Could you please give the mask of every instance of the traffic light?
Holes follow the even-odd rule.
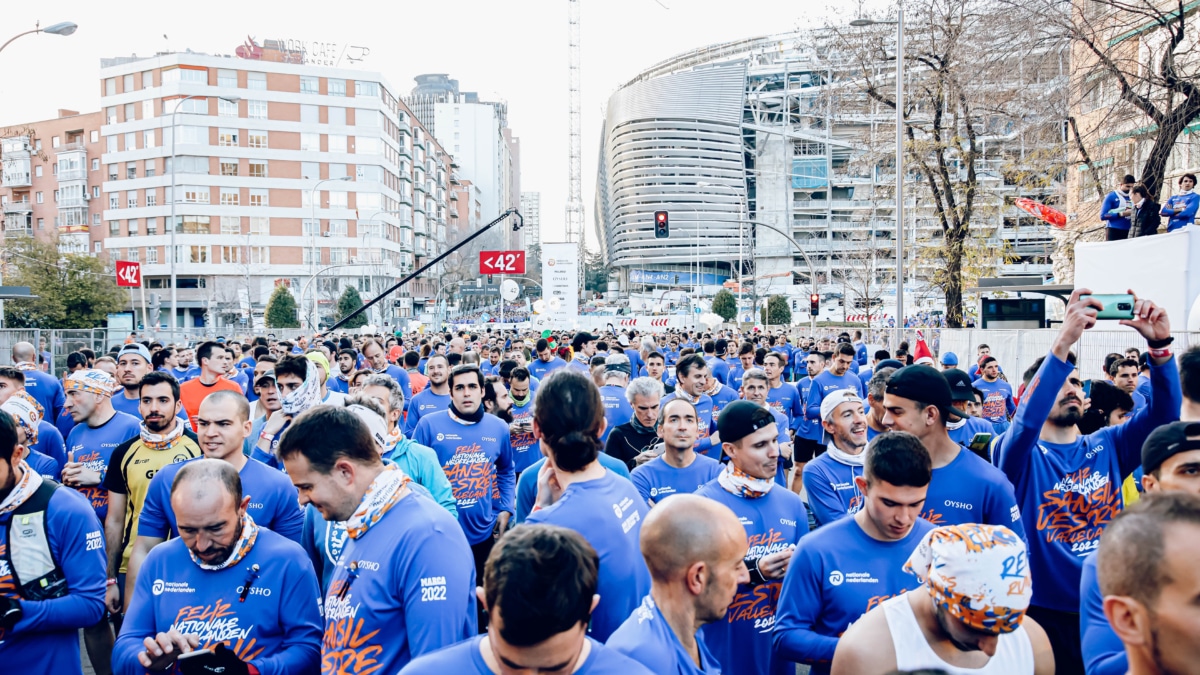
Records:
[[[818,294],[814,293],[810,295],[810,316],[816,316],[819,314],[820,298]]]
[[[669,238],[669,219],[667,211],[656,211],[654,215],[655,223],[655,238]]]

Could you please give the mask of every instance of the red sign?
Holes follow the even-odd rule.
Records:
[[[519,275],[525,274],[526,266],[525,251],[481,251],[480,256],[480,274],[491,275],[515,274]]]
[[[116,261],[116,273],[117,285],[120,287],[140,287],[142,282],[140,267],[140,262]]]

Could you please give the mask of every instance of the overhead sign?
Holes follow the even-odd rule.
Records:
[[[234,50],[236,56],[244,59],[259,60],[308,65],[335,66],[346,64],[356,64],[364,60],[370,53],[370,48],[332,42],[286,38],[258,40],[248,35],[245,42]]]
[[[116,261],[116,273],[117,285],[120,287],[140,287],[142,280],[139,262],[120,261]]]
[[[543,271],[543,297],[546,301],[546,315],[553,326],[557,328],[572,328],[578,321],[579,273],[579,243],[546,243],[542,248]]]
[[[525,251],[480,251],[480,275],[526,274]]]
[[[630,270],[629,283],[634,284],[661,285],[692,285],[698,283],[702,285],[720,285],[730,278],[725,275],[718,275],[706,273],[701,275],[685,272],[634,269]]]
[[[478,296],[495,295],[500,292],[500,287],[495,285],[486,285],[480,287],[465,285],[459,287],[458,294],[462,296]]]

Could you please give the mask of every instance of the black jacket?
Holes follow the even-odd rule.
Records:
[[[1156,234],[1161,224],[1160,205],[1149,198],[1142,201],[1141,208],[1135,208],[1131,223],[1130,237],[1147,236]]]
[[[613,428],[608,437],[604,451],[607,454],[624,462],[631,471],[636,467],[636,457],[661,442],[655,431],[644,433],[636,429],[630,421]]]

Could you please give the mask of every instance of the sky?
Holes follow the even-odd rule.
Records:
[[[99,58],[184,50],[229,54],[249,36],[256,39],[285,38],[346,43],[371,49],[363,69],[381,72],[399,95],[407,95],[418,73],[446,73],[458,80],[462,91],[478,91],[483,99],[508,101],[510,126],[521,143],[521,188],[541,192],[542,241],[565,241],[568,151],[567,0],[458,0],[454,2],[275,1],[213,0],[180,4],[131,0],[112,3],[76,0],[57,0],[47,3],[7,2],[2,42],[20,31],[68,20],[80,25],[74,36],[30,35],[16,40],[0,54],[0,127],[52,118],[60,107],[85,112],[99,109]],[[581,0],[582,195],[585,208],[584,231],[594,241],[592,205],[604,107],[613,91],[643,70],[671,56],[715,43],[824,25],[831,12],[821,0]]]

